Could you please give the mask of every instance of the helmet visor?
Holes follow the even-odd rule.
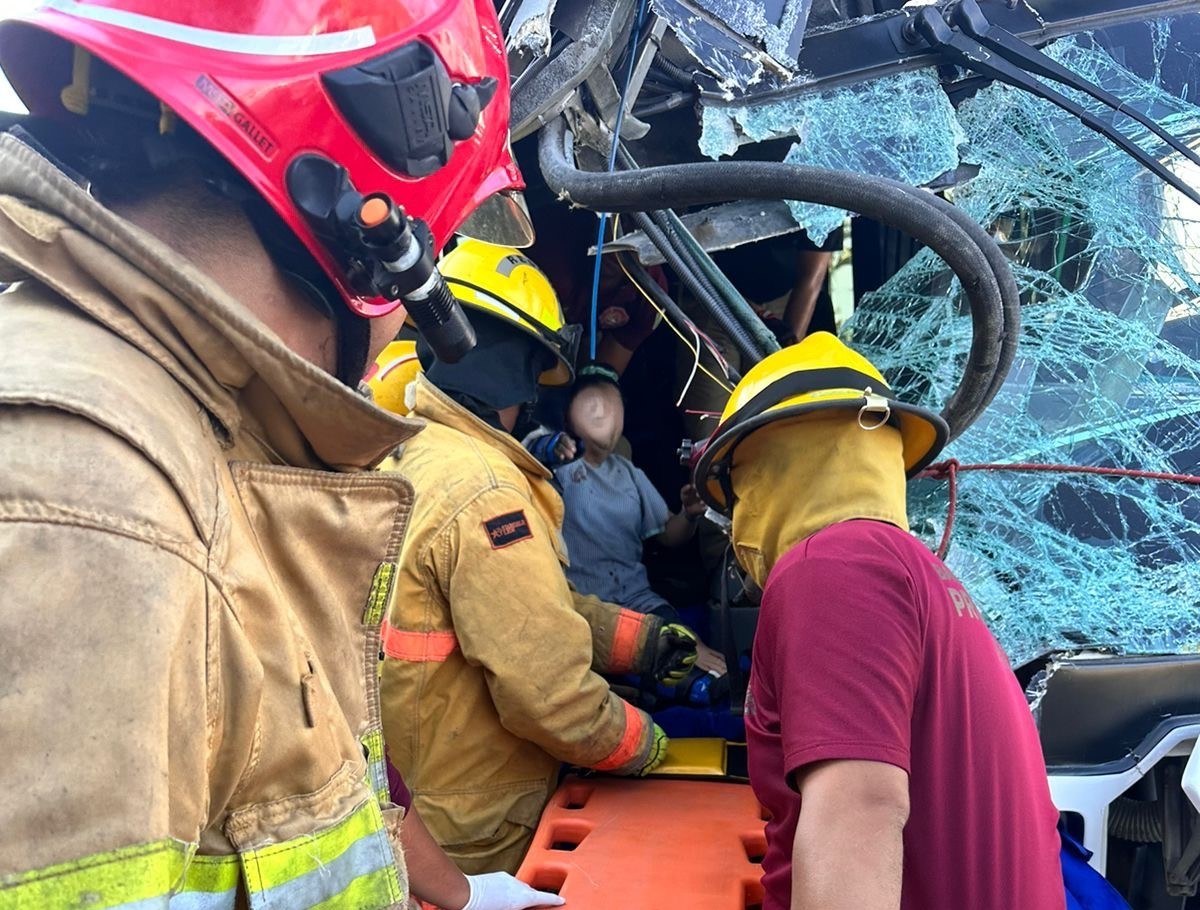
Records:
[[[566,324],[557,332],[558,340],[557,347],[561,357],[572,368],[577,361],[578,353],[583,335],[583,326],[579,324]]]
[[[522,192],[509,190],[492,194],[470,214],[457,230],[464,236],[496,245],[522,249],[533,245],[535,232]]]

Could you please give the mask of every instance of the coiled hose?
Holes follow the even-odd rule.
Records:
[[[1015,352],[1020,315],[1016,287],[1007,261],[986,232],[953,206],[935,196],[894,181],[802,165],[765,162],[718,162],[650,167],[631,172],[597,173],[580,171],[572,161],[571,138],[564,119],[558,118],[543,128],[539,141],[539,163],[548,187],[573,203],[596,210],[615,212],[639,212],[744,199],[795,199],[843,208],[897,228],[933,249],[959,277],[971,308],[973,335],[961,382],[942,411],[955,438],[981,413],[1002,383]]]

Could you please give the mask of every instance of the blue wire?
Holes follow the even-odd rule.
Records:
[[[611,173],[615,168],[616,159],[625,109],[625,100],[631,83],[636,61],[640,30],[645,14],[646,0],[639,0],[637,15],[631,35],[629,66],[620,96],[619,104],[607,166],[607,172]],[[598,323],[598,298],[603,249],[608,212],[601,212],[599,219],[591,300],[590,317],[589,359],[596,360]]]

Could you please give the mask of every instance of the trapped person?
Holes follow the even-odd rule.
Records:
[[[563,497],[565,511],[563,534],[571,562],[566,575],[578,590],[644,613],[654,613],[672,620],[679,618],[672,606],[652,590],[641,558],[643,541],[656,539],[665,546],[679,546],[690,540],[705,507],[690,483],[681,492],[684,509],[674,514],[643,472],[614,450],[623,432],[624,410],[617,372],[603,363],[592,363],[582,368],[568,401],[566,421],[567,431],[582,442],[582,457],[577,458],[574,442],[559,443],[560,453],[568,457],[552,469]]]
[[[386,49],[418,47],[434,71],[449,59],[464,82],[507,84],[499,26],[490,3],[480,1],[239,4],[175,0],[160,19],[152,3],[100,0],[44,6],[0,24],[0,66],[33,115],[0,138],[0,280],[16,282],[0,302],[0,592],[0,661],[5,679],[0,703],[0,907],[395,907],[409,901],[400,810],[387,796],[375,667],[384,584],[394,566],[413,497],[404,479],[369,470],[420,427],[372,406],[353,389],[368,363],[398,331],[404,308],[361,297],[297,207],[285,170],[300,154],[320,156],[337,182],[393,194],[442,239],[452,233],[491,190],[517,185],[503,104],[490,104],[458,147],[439,131],[420,178],[397,175],[396,154],[407,138],[385,91],[328,88],[336,72],[366,66]],[[366,134],[349,125],[364,118],[379,128]]]
[[[555,444],[557,462],[553,471],[564,501],[563,533],[570,562],[566,574],[577,590],[643,613],[657,614],[668,621],[678,621],[676,610],[651,588],[642,556],[643,542],[653,539],[668,547],[681,546],[691,539],[705,507],[691,483],[681,489],[682,511],[673,514],[646,474],[614,450],[624,428],[624,407],[617,371],[603,363],[591,363],[581,369],[568,401],[566,423],[568,433]],[[719,653],[701,643],[697,665],[702,669],[725,673],[724,659]],[[582,456],[577,459],[572,435],[582,442]]]
[[[431,834],[465,872],[516,870],[558,778],[561,761],[618,774],[644,775],[662,762],[667,738],[648,716],[614,694],[598,673],[646,673],[670,681],[684,678],[696,658],[694,634],[680,626],[578,594],[568,586],[561,535],[563,505],[549,474],[511,434],[521,407],[537,398],[539,383],[570,383],[574,345],[549,282],[530,260],[514,250],[465,240],[440,266],[454,294],[468,308],[479,339],[476,347],[455,364],[443,363],[419,340],[417,349],[425,372],[407,387],[411,413],[427,422],[424,430],[401,448],[391,465],[411,482],[416,494],[413,514],[404,537],[382,641],[384,730],[389,749]]]
[[[770,816],[763,866],[766,910],[1063,910],[1064,884],[1059,862],[1060,843],[1038,737],[1021,688],[971,597],[945,565],[907,531],[905,480],[930,463],[945,442],[948,429],[937,414],[896,400],[881,375],[867,360],[827,333],[818,333],[761,361],[741,380],[696,468],[696,485],[708,503],[732,516],[732,540],[740,564],[764,590],[746,710],[750,781]]]

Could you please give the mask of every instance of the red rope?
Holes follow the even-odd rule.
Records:
[[[1196,485],[1200,485],[1200,476],[1195,475],[1102,466],[1088,466],[1064,464],[1024,463],[986,463],[962,464],[954,458],[928,466],[919,476],[935,479],[945,479],[948,483],[949,502],[945,528],[937,549],[937,555],[944,560],[948,550],[957,510],[958,476],[959,472],[978,471],[1002,471],[1080,474],[1142,479]]]

